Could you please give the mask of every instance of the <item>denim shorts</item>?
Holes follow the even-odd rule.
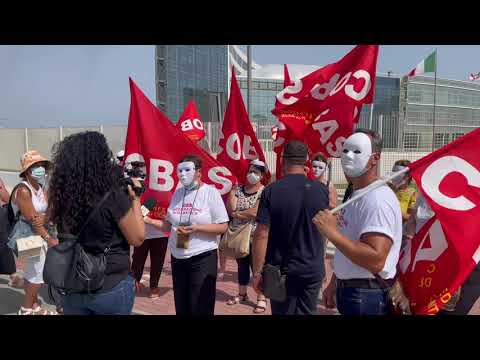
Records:
[[[133,277],[129,275],[121,281],[113,288],[107,292],[92,295],[86,294],[73,294],[65,296],[62,301],[64,313],[66,315],[131,315],[135,298],[135,282]]]

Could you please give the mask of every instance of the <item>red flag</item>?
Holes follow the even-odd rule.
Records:
[[[201,120],[196,107],[195,103],[193,99],[191,99],[184,110],[177,123],[177,127],[190,139],[195,142],[199,141],[205,137],[205,132],[202,120]]]
[[[236,176],[240,183],[244,184],[246,180],[247,171],[251,160],[258,159],[266,163],[264,154],[249,119],[233,69],[232,74],[230,96],[226,109],[225,115],[222,127],[222,135],[219,141],[220,152],[217,156],[217,160],[229,168],[232,173]],[[271,176],[268,171],[266,181]]]
[[[228,194],[236,180],[230,171],[184,135],[156,106],[155,107],[130,78],[131,102],[128,125],[125,152],[125,161],[143,160],[146,164],[147,175],[146,180],[147,189],[142,198],[142,204],[145,199],[153,198],[158,202],[152,217],[161,218],[165,215],[172,195],[178,184],[175,167],[182,157],[188,154],[192,154],[201,157],[203,161],[202,174],[202,179],[205,183],[215,185],[222,195]]]
[[[480,218],[480,158],[478,150],[480,139],[480,128],[409,165],[410,172],[435,214],[404,249],[399,262],[403,284],[406,292],[410,297],[414,314],[436,314],[463,283],[480,259],[480,228],[477,223]]]
[[[284,64],[284,88],[290,85],[293,85],[293,82],[291,81],[288,69],[287,64]]]
[[[287,129],[283,123],[282,119],[289,116],[289,114],[278,114],[279,123],[275,127],[274,147],[274,151],[276,154],[276,179],[280,179],[282,177],[281,158],[281,154],[283,150],[283,145],[287,142],[293,139],[299,140],[303,141],[302,136],[300,135],[295,136],[293,129]],[[284,88],[285,88],[294,84],[290,77],[288,69],[287,64],[284,64]],[[272,131],[272,138],[273,136],[273,129]]]
[[[358,121],[362,104],[369,103],[373,101],[378,50],[378,45],[358,45],[337,62],[317,70],[288,86],[278,94],[275,109],[271,111],[285,125],[287,140],[294,139],[306,141],[305,136],[307,131],[314,133],[309,135],[307,145],[316,151],[321,151],[329,157],[338,155],[338,149],[348,135],[352,134],[354,123]],[[328,121],[332,124],[324,134],[320,130],[324,125],[317,122]],[[317,123],[317,129],[311,127],[312,123]]]

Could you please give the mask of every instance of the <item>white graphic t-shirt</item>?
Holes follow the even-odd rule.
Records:
[[[180,222],[187,222],[189,219],[191,224],[214,224],[227,223],[229,219],[223,200],[219,192],[215,187],[203,183],[198,190],[189,191],[182,187],[176,190],[172,198],[167,212],[167,216],[166,220],[172,224],[171,233],[169,239],[169,245],[170,251],[173,257],[179,259],[183,259],[192,257],[208,251],[214,250],[218,248],[219,236],[200,232],[195,232],[191,234],[189,244],[187,249],[179,248],[176,245],[177,241],[176,230]]]
[[[387,186],[381,186],[358,200],[347,206],[340,212],[338,220],[339,230],[351,240],[357,241],[361,238],[362,234],[371,232],[384,234],[392,240],[392,245],[389,252],[383,269],[379,274],[382,278],[387,279],[394,278],[399,255],[402,238],[402,218],[400,206],[397,198],[393,191]],[[374,278],[373,274],[369,271],[355,264],[337,249],[334,256],[334,271],[337,278],[342,279],[357,279]],[[363,190],[359,190],[352,193],[355,195]]]

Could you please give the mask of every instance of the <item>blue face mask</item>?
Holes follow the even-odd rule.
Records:
[[[40,184],[43,185],[45,181],[46,171],[44,167],[43,166],[39,166],[34,168],[31,170],[31,177]]]

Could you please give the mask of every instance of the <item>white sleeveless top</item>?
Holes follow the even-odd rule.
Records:
[[[48,206],[48,204],[41,184],[38,190],[36,190],[27,182],[22,180],[22,184],[26,185],[30,190],[31,191],[32,201],[33,206],[35,210],[38,214],[45,214]],[[17,214],[19,210],[18,206],[13,202],[12,203],[12,207],[15,214]],[[15,191],[14,198],[16,201],[16,193]]]

